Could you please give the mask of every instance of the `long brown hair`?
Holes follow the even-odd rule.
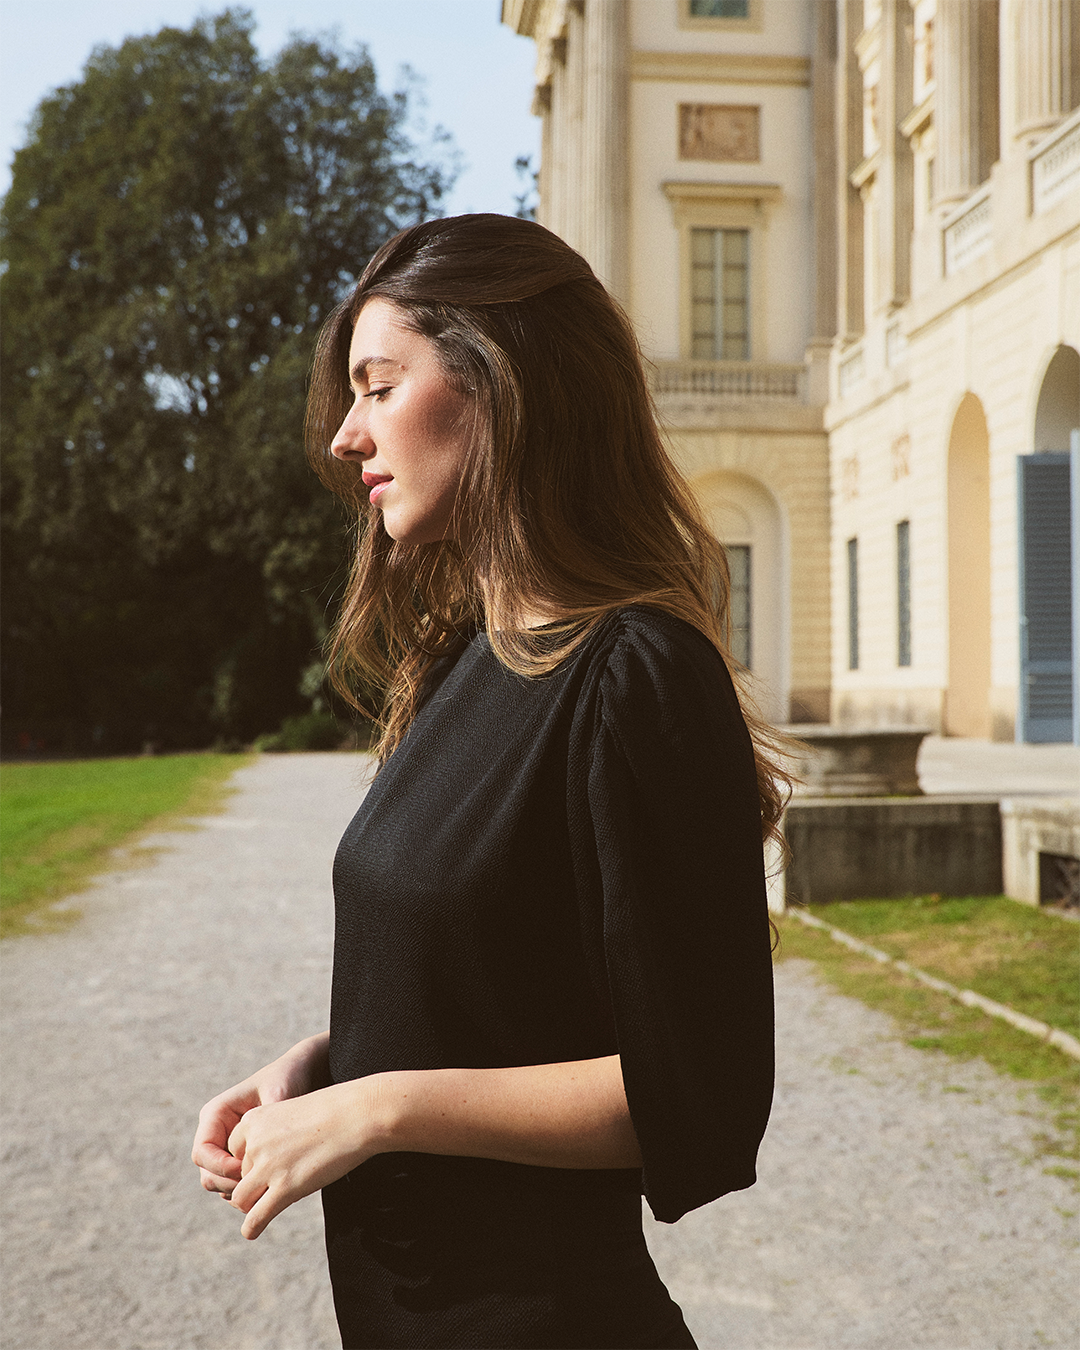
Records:
[[[510,669],[534,677],[553,669],[614,609],[636,603],[659,608],[693,625],[717,647],[734,673],[755,746],[764,837],[774,837],[791,782],[781,762],[779,739],[746,696],[745,678],[729,651],[729,577],[726,558],[662,444],[636,339],[628,319],[578,253],[537,223],[489,213],[434,220],[408,228],[378,249],[351,295],[330,315],[316,347],[306,425],[309,460],[323,481],[357,512],[356,550],[342,608],[329,645],[330,680],[348,702],[381,720],[380,759],[383,763],[400,743],[418,709],[425,676],[435,661],[462,648],[470,632],[485,626],[494,652]],[[334,459],[328,448],[352,401],[347,362],[352,330],[364,304],[375,296],[395,304],[403,322],[433,343],[450,384],[471,397],[475,413],[471,446],[448,539],[431,545],[406,545],[389,538],[368,498],[357,466]],[[558,615],[557,640],[537,643],[526,622],[534,615]],[[365,707],[363,690],[384,690],[382,707]]]

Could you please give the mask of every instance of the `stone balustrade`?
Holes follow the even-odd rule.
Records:
[[[734,400],[805,401],[806,366],[802,365],[758,362],[688,360],[684,361],[659,361],[652,363],[650,375],[653,392],[657,394],[700,394]]]
[[[1080,189],[1080,109],[1031,149],[1029,156],[1031,173],[1031,208],[1034,215],[1042,214],[1058,204],[1069,193]]]
[[[992,210],[989,183],[974,193],[953,213],[943,223],[944,270],[946,276],[951,276],[988,252],[992,246]]]

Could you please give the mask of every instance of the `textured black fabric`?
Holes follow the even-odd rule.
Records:
[[[712,646],[691,627],[658,611],[637,607],[618,612],[550,676],[529,681],[504,669],[481,634],[441,676],[401,746],[376,779],[342,841],[335,864],[337,920],[330,1041],[331,1075],[336,1082],[391,1069],[528,1065],[620,1054],[630,1109],[644,1159],[644,1172],[565,1170],[410,1154],[376,1157],[324,1192],[332,1280],[346,1346],[680,1346],[693,1344],[645,1252],[640,1233],[640,1189],[662,1221],[751,1183],[773,1090],[771,964],[753,750],[726,670]]]

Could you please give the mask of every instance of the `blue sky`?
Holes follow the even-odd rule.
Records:
[[[450,131],[461,154],[463,168],[446,209],[453,214],[477,209],[513,213],[515,193],[522,189],[513,167],[517,156],[531,153],[538,160],[539,122],[529,114],[534,45],[499,23],[500,0],[321,0],[317,6],[305,6],[294,0],[254,0],[246,5],[256,19],[255,40],[264,56],[279,50],[292,31],[337,32],[345,43],[366,42],[384,90],[397,86],[400,67],[407,63],[422,79],[426,105],[421,114],[430,127],[440,124]],[[0,193],[9,187],[12,154],[25,140],[27,120],[40,99],[53,88],[77,79],[91,50],[100,43],[116,45],[127,36],[152,32],[165,25],[188,27],[199,15],[220,13],[228,5],[169,0],[2,0],[0,7],[0,132],[3,138]]]

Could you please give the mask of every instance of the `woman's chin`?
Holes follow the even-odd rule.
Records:
[[[447,537],[447,527],[441,523],[421,522],[402,520],[394,515],[383,513],[383,529],[394,541],[405,545],[416,546],[440,542]]]

